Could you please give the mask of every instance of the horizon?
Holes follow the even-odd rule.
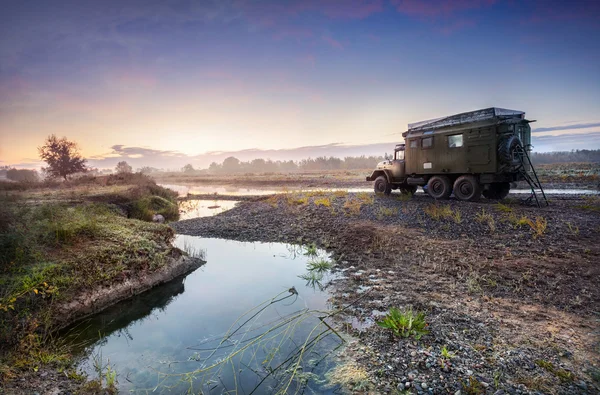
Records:
[[[167,4],[132,1],[95,3],[90,1],[22,2],[10,4],[0,18],[0,165],[39,169],[42,163],[36,152],[48,135],[66,136],[77,143],[93,167],[109,168],[122,159],[141,166],[177,168],[189,163],[198,168],[228,156],[242,155],[241,160],[261,158],[300,160],[307,157],[378,155],[391,152],[409,123],[492,106],[522,110],[537,123],[532,125],[535,152],[600,149],[600,76],[595,66],[600,63],[600,44],[596,39],[600,29],[600,3],[589,1],[574,2],[469,0],[455,2],[400,0],[340,1],[305,1],[176,2]]]

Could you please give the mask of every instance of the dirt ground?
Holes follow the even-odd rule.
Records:
[[[553,196],[548,208],[525,207],[514,197],[499,204],[485,200],[475,203],[454,201],[435,202],[426,195],[381,197],[366,193],[314,192],[306,194],[295,193],[266,197],[247,198],[235,208],[216,216],[182,221],[172,224],[178,233],[248,241],[313,243],[331,252],[341,277],[332,285],[332,306],[344,310],[338,316],[339,326],[360,340],[346,352],[369,372],[375,394],[406,390],[413,393],[492,394],[544,393],[559,394],[598,393],[600,389],[600,331],[598,323],[600,308],[600,244],[600,201],[599,197]],[[391,307],[410,307],[426,312],[430,333],[419,340],[395,338],[387,331],[374,324]],[[452,355],[443,354],[443,347]]]

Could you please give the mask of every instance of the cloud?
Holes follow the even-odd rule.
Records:
[[[555,131],[570,130],[583,129],[595,127],[600,127],[600,121],[595,123],[582,123],[569,125],[538,128],[532,129],[532,133],[537,133]]]
[[[449,17],[458,12],[486,7],[494,4],[496,0],[455,0],[451,1],[443,0],[392,0],[391,2],[395,7],[398,12],[411,16],[418,17],[432,18],[437,17]]]
[[[592,133],[572,134],[568,134],[540,136],[532,136],[532,144],[534,147],[534,151],[538,152],[561,151],[569,151],[575,149],[600,149],[600,132],[590,132]]]
[[[343,50],[344,48],[343,44],[328,35],[324,35],[322,38],[324,42],[331,46],[332,48],[340,50]]]

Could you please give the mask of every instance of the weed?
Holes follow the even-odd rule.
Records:
[[[377,217],[380,221],[381,220],[385,217],[398,215],[398,208],[379,207],[378,214],[377,212]]]
[[[318,250],[316,244],[312,243],[306,246],[305,247],[306,251],[305,249],[304,255],[309,256],[317,256],[318,252]]]
[[[579,234],[579,227],[571,224],[570,222],[567,222],[567,225],[569,230],[571,234],[576,236],[577,235]]]
[[[336,190],[338,191],[334,191],[333,194],[336,198],[345,198],[348,194],[349,193],[345,190]]]
[[[515,228],[520,227],[528,225],[530,220],[525,216],[518,217],[513,213],[511,213],[508,217],[508,221],[512,224],[514,229]]]
[[[356,392],[363,393],[369,393],[372,385],[368,374],[364,368],[358,366],[355,362],[351,361],[337,366],[332,370],[326,374],[326,376],[331,386],[340,386],[354,393]]]
[[[493,217],[490,213],[486,213],[485,209],[481,209],[483,210],[481,212],[476,214],[475,219],[478,222],[483,223],[487,223],[488,226],[491,232],[493,232],[496,230],[495,221]]]
[[[330,197],[323,197],[321,198],[316,199],[312,202],[317,206],[324,206],[329,208],[330,207],[332,202]]]
[[[308,204],[308,197],[304,196],[303,197],[299,196],[296,196],[288,194],[286,197],[287,204],[290,205],[297,206],[304,205]]]
[[[564,369],[557,369],[551,362],[544,360],[535,360],[535,364],[553,374],[563,382],[570,382],[574,381],[576,377],[573,373],[568,371]]]
[[[365,192],[361,192],[356,194],[356,198],[363,204],[368,205],[372,205],[374,202],[374,197],[372,194]]]
[[[485,387],[474,377],[469,375],[468,382],[461,382],[464,392],[468,395],[476,395],[485,394]]]
[[[455,357],[456,356],[454,352],[450,352],[447,348],[446,346],[443,346],[441,350],[441,356],[446,359],[450,359]]]
[[[547,220],[543,217],[536,217],[536,218],[535,222],[529,219],[528,218],[527,223],[530,227],[534,233],[534,238],[541,236],[545,233],[547,226]]]
[[[501,212],[508,213],[509,213],[513,212],[513,208],[507,205],[501,203],[497,203],[496,205],[496,209]]]
[[[469,292],[472,293],[478,293],[482,291],[481,285],[480,285],[479,281],[479,277],[477,273],[475,272],[470,272],[468,277],[467,278],[467,287]]]
[[[418,340],[424,335],[430,333],[426,329],[427,325],[424,312],[413,312],[412,308],[404,311],[399,310],[398,308],[392,307],[382,321],[377,322],[378,325],[383,328],[390,329],[394,335],[406,338],[412,336]]]
[[[402,202],[406,202],[411,200],[413,195],[409,193],[407,194],[402,193],[402,194],[397,195],[396,194],[395,199]]]
[[[308,197],[327,196],[328,192],[324,190],[312,190],[314,191],[309,191],[305,192],[305,195]]]
[[[359,200],[346,200],[343,206],[344,209],[347,210],[347,213],[352,215],[356,215],[356,216],[360,215],[360,210],[362,206],[362,202]]]
[[[460,212],[453,210],[450,205],[444,205],[436,204],[432,203],[425,207],[424,211],[428,216],[434,220],[446,219],[450,219],[458,223],[462,222],[462,218]]]
[[[323,259],[321,259],[317,261],[312,261],[308,262],[307,266],[307,270],[313,272],[325,272],[329,270],[333,267],[333,265],[330,261]]]

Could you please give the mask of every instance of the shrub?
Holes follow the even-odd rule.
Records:
[[[399,310],[398,308],[392,307],[382,321],[377,322],[378,325],[383,328],[390,329],[394,335],[406,338],[413,336],[418,340],[424,335],[430,333],[426,329],[427,325],[424,312],[413,312],[412,308],[404,311]]]

